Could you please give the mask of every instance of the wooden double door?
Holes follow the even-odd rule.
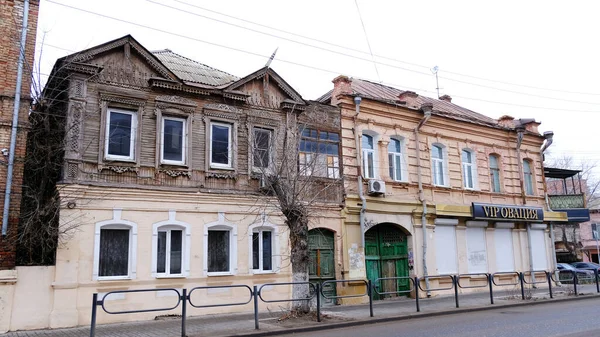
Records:
[[[405,291],[410,289],[410,280],[406,279],[378,280],[378,279],[394,277],[409,277],[407,235],[399,228],[392,224],[379,224],[369,229],[365,234],[365,254],[367,278],[376,286],[379,293],[395,293],[395,294],[381,295],[374,293],[374,299],[381,299],[387,297],[397,296],[402,294],[396,294],[399,291]]]
[[[309,237],[308,241],[310,258],[309,269],[309,281],[322,283],[329,280],[335,280],[335,252],[334,248],[335,244],[334,239],[334,232],[324,229],[317,228],[309,231]],[[328,297],[332,297],[336,295],[336,283],[328,283],[323,286],[323,294]],[[335,304],[335,300],[331,299],[323,298],[323,304]]]

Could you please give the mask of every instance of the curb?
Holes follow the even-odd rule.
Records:
[[[458,308],[454,310],[450,310],[421,313],[415,313],[399,316],[398,315],[362,320],[351,321],[339,323],[327,323],[306,327],[288,328],[284,330],[261,331],[248,333],[243,333],[224,335],[228,337],[253,337],[285,335],[296,333],[303,333],[343,328],[389,322],[431,317],[445,316],[480,311],[485,311],[523,306],[531,306],[559,302],[566,302],[596,299],[600,298],[600,294],[591,294],[589,295],[580,295],[576,297],[563,298],[559,299],[549,299],[527,302],[523,302],[498,305],[491,305],[467,308]]]

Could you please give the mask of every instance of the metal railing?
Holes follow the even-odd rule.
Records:
[[[414,291],[416,311],[420,313],[420,306],[419,291],[429,292],[454,290],[455,306],[459,308],[459,289],[485,288],[489,287],[490,304],[494,304],[493,287],[520,286],[522,300],[525,300],[525,285],[534,285],[548,282],[549,297],[553,299],[552,282],[558,283],[573,280],[574,295],[578,296],[578,272],[567,270],[550,271],[500,272],[491,274],[485,273],[453,274],[436,275],[424,277],[385,277],[376,279],[374,283],[370,280],[359,279],[343,280],[328,280],[321,283],[307,282],[281,282],[250,286],[244,284],[216,286],[201,286],[180,290],[173,288],[123,290],[112,291],[104,294],[100,300],[97,293],[93,293],[91,313],[90,337],[95,337],[98,306],[106,313],[111,315],[156,312],[177,310],[181,305],[181,336],[186,336],[187,305],[197,308],[205,308],[239,306],[253,304],[255,329],[259,330],[259,302],[268,303],[274,303],[306,301],[310,302],[316,298],[317,321],[321,323],[321,297],[328,299],[336,299],[368,297],[370,317],[374,317],[373,306],[373,295],[395,295],[410,294]],[[177,302],[170,306],[151,308],[143,308],[132,310],[112,310],[105,305],[107,297],[117,294],[172,292]],[[238,294],[234,301],[227,303],[203,304],[193,300],[191,295],[200,291],[214,289],[236,289],[248,294],[237,300]],[[301,298],[279,298],[271,299],[266,296],[268,287],[294,286],[305,285],[308,289],[308,296]],[[331,295],[325,292],[326,286],[330,284],[336,286],[344,283],[365,286],[365,291],[360,293],[343,295]],[[443,282],[445,279],[448,285],[424,289],[421,283],[425,284],[435,280]],[[380,283],[394,281],[394,290],[387,290],[380,288]],[[594,271],[597,292],[600,293],[600,281],[598,269],[589,269]],[[400,289],[398,283],[408,281],[408,289]],[[560,278],[560,273],[568,273],[572,275],[571,279]],[[509,278],[509,282],[499,282],[502,276]],[[535,274],[545,274],[544,278],[535,279]],[[464,283],[467,278],[480,284]]]

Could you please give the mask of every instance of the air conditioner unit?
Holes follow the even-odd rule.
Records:
[[[369,180],[368,183],[368,194],[373,195],[385,194],[385,182],[381,180]]]

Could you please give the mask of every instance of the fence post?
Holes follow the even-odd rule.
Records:
[[[459,308],[458,290],[458,277],[459,276],[456,275],[452,276],[452,277],[455,293],[455,298],[456,308]]]
[[[490,292],[490,301],[492,305],[494,304],[493,295],[493,286],[492,288],[493,280],[493,274],[488,274],[489,294]]]
[[[182,289],[181,302],[182,300],[182,314],[181,337],[186,337],[186,325],[187,305],[188,298],[187,295],[187,289]]]
[[[415,293],[416,307],[416,311],[419,312],[420,312],[419,298],[419,278],[415,276],[414,280],[415,286]]]
[[[519,275],[521,290],[522,300],[525,300],[524,285],[524,276],[523,272],[520,272]]]
[[[552,273],[548,272],[546,272],[547,279],[549,288],[549,295],[551,299],[553,298],[552,283]]]
[[[595,280],[597,289],[597,293],[600,293],[600,284],[598,278],[598,269],[596,269],[598,268],[594,269]]]
[[[257,330],[259,330],[258,308],[258,289],[256,285],[254,285],[253,288],[254,309],[255,329]]]
[[[574,291],[576,297],[578,294],[577,287],[578,283],[578,279],[577,274],[574,270],[572,273],[573,273],[573,277]]]
[[[368,289],[369,303],[370,313],[370,317],[374,317],[373,310],[373,302],[372,285],[372,281],[370,280],[368,280],[367,285]]]
[[[316,287],[316,294],[317,300],[316,298],[317,312],[317,321],[321,323],[321,285],[319,282],[317,282]]]
[[[97,300],[98,294],[96,293],[93,294],[92,307],[91,320],[90,333],[90,337],[95,337],[96,318],[97,314]]]

